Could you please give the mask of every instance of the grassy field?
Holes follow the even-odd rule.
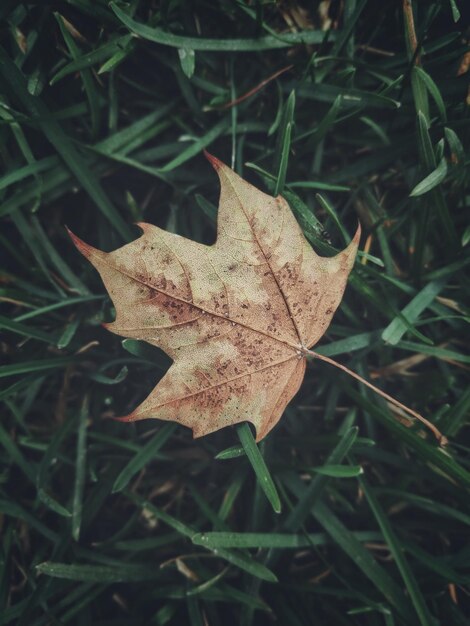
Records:
[[[0,176],[0,355],[2,418],[0,424],[0,623],[21,626],[220,626],[278,625],[465,626],[470,609],[470,484],[468,306],[470,159],[468,8],[464,0],[288,2],[231,0],[144,1],[72,0],[48,2],[5,0],[0,5],[0,121],[2,170]],[[213,243],[219,187],[216,175],[201,153],[206,148],[260,188],[286,197],[312,246],[325,256],[346,245],[360,220],[363,230],[360,251],[342,304],[316,350],[339,361],[427,417],[450,441],[443,449],[429,431],[344,374],[321,362],[311,362],[301,389],[274,430],[258,447],[248,426],[227,428],[196,441],[183,426],[151,420],[126,425],[106,418],[127,413],[145,398],[171,362],[159,349],[109,333],[100,324],[113,319],[113,308],[96,271],[74,250],[64,225],[91,244],[109,252],[139,235],[134,223],[143,220],[200,242]]]

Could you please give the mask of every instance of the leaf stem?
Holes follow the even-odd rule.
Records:
[[[411,409],[394,398],[371,383],[352,370],[328,357],[308,349],[303,348],[302,352],[306,355],[313,357],[330,364],[346,373],[373,390],[373,391],[387,400],[393,405],[401,409],[421,422],[431,430],[441,446],[445,446],[448,442],[447,438],[442,434],[436,426],[417,412]]]

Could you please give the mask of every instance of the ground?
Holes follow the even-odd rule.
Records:
[[[2,172],[0,176],[1,425],[0,488],[1,536],[0,623],[33,626],[52,624],[215,626],[281,624],[408,625],[465,624],[469,609],[468,489],[470,485],[468,351],[469,175],[468,8],[459,0],[432,1],[252,2],[59,0],[49,3],[4,1],[1,6],[0,99]],[[443,447],[429,430],[345,374],[315,359],[309,362],[302,387],[264,442],[256,446],[250,426],[229,427],[194,441],[188,428],[149,419],[130,425],[107,419],[132,412],[171,365],[168,356],[153,346],[109,333],[101,324],[113,321],[114,311],[99,276],[71,243],[65,226],[92,245],[109,252],[140,236],[135,222],[144,221],[205,244],[214,242],[219,183],[203,155],[205,148],[265,192],[287,199],[309,243],[325,257],[347,245],[360,221],[363,231],[358,255],[342,303],[315,350],[342,363],[427,418],[449,441]]]

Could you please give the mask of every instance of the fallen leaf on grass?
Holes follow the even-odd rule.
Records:
[[[286,201],[280,196],[272,198],[251,185],[214,157],[207,155],[219,176],[221,185],[216,242],[211,246],[203,245],[148,224],[139,224],[144,235],[110,254],[97,250],[70,233],[77,247],[99,272],[116,308],[116,321],[105,326],[116,334],[145,341],[161,348],[173,359],[173,364],[146,400],[129,415],[119,419],[126,421],[154,418],[176,421],[192,429],[195,438],[245,420],[254,424],[258,442],[276,425],[288,403],[299,389],[304,375],[308,351],[324,334],[342,298],[358,247],[360,227],[347,249],[330,258],[318,256],[307,242]]]

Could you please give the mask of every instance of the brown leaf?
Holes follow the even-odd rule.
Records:
[[[300,387],[306,366],[305,351],[316,343],[325,332],[342,298],[347,279],[354,262],[360,234],[360,227],[347,249],[331,258],[320,257],[311,249],[284,198],[268,196],[245,181],[214,157],[207,155],[220,177],[221,187],[216,244],[206,246],[148,224],[139,224],[144,234],[139,239],[111,253],[105,253],[90,246],[71,233],[74,243],[100,273],[116,309],[116,321],[105,326],[116,334],[145,341],[163,349],[174,361],[168,372],[142,404],[121,420],[130,421],[151,418],[176,421],[192,429],[195,438],[245,420],[255,424],[258,442],[276,425],[288,403]]]

